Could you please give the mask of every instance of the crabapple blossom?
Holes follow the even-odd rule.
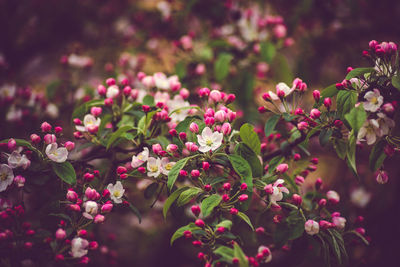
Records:
[[[68,156],[68,150],[64,147],[60,147],[59,149],[57,143],[52,143],[47,146],[45,151],[46,153],[46,154],[50,160],[60,163],[65,162]]]
[[[6,164],[1,164],[0,167],[0,192],[5,191],[8,186],[11,185],[14,179],[14,175],[11,167],[10,167]]]
[[[368,145],[371,145],[375,143],[380,130],[379,129],[379,125],[378,121],[374,119],[372,119],[365,121],[365,122],[358,132],[357,139],[360,141],[364,140],[364,136],[365,137]]]
[[[8,163],[9,167],[14,168],[22,167],[23,169],[27,169],[30,165],[30,160],[25,156],[27,155],[22,155],[17,151],[13,151],[10,155],[8,159]]]
[[[80,237],[75,237],[71,242],[71,250],[70,254],[75,258],[80,258],[84,256],[88,253],[88,247],[89,243],[87,240]]]
[[[77,131],[84,132],[96,132],[101,123],[101,119],[99,118],[96,119],[92,114],[86,114],[83,122],[84,126],[78,125],[75,126]]]
[[[339,229],[343,229],[345,228],[346,220],[344,217],[337,216],[333,216],[335,217],[332,217],[332,223]]]
[[[146,174],[150,177],[155,177],[155,178],[159,176],[161,172],[161,159],[159,158],[149,157],[147,162],[147,166],[148,174]]]
[[[370,91],[366,93],[364,97],[367,101],[365,102],[363,102],[363,106],[366,111],[375,112],[380,108],[383,103],[383,96],[381,96],[379,90],[377,89],[373,89],[373,91]]]
[[[272,186],[269,197],[270,202],[276,205],[277,205],[276,201],[281,201],[283,198],[283,193],[289,194],[289,190],[285,187],[283,185],[284,181],[283,179],[279,179],[275,181],[275,182]]]
[[[258,249],[258,253],[262,255],[266,259],[262,262],[266,263],[270,262],[272,259],[272,254],[269,248],[265,246],[260,246]]]
[[[141,153],[140,151],[140,153],[136,156],[133,156],[132,159],[131,164],[132,168],[136,168],[140,166],[148,160],[149,156],[149,150],[146,146]]]
[[[123,187],[121,182],[119,181],[117,181],[115,185],[111,184],[111,183],[107,186],[107,190],[110,192],[110,196],[112,200],[116,203],[122,203],[122,199],[121,199],[125,191],[125,190]]]
[[[85,210],[83,213],[83,216],[91,221],[94,217],[98,212],[98,204],[94,201],[86,201],[83,205],[83,206]]]
[[[371,198],[371,193],[367,192],[363,187],[358,187],[351,192],[350,197],[351,202],[355,205],[361,208],[363,208],[367,206]]]
[[[314,235],[319,233],[319,223],[313,220],[307,220],[304,227],[306,232],[310,235]]]
[[[388,175],[386,171],[380,170],[376,172],[376,178],[375,178],[378,183],[380,184],[384,184],[388,182]]]
[[[170,162],[168,158],[167,157],[163,157],[161,160],[161,173],[168,176],[169,172],[175,164],[177,162]]]
[[[335,204],[339,203],[340,199],[340,198],[339,194],[335,191],[331,190],[329,191],[328,191],[326,195],[328,200],[332,203]]]
[[[212,132],[212,131],[209,127],[205,127],[203,130],[201,135],[197,135],[197,138],[200,145],[199,150],[201,152],[205,153],[209,151],[213,151],[217,149],[221,146],[223,138],[223,134],[218,132]]]

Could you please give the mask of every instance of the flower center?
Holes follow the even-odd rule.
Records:
[[[209,146],[210,146],[214,143],[213,142],[211,139],[207,139],[206,141],[206,145]]]
[[[371,99],[371,103],[376,104],[378,103],[378,98],[376,97],[374,97]]]
[[[0,173],[0,181],[4,181],[7,180],[8,175],[6,173],[2,173],[1,175]]]
[[[113,194],[113,196],[118,198],[119,197],[121,196],[121,192],[119,191],[114,191]]]
[[[170,170],[172,169],[173,165],[174,164],[168,163],[167,163],[165,167],[165,169],[169,171]]]
[[[158,166],[157,165],[154,165],[150,166],[151,171],[153,172],[157,172],[158,170]]]

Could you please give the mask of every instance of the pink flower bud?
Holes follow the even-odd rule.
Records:
[[[195,225],[199,227],[203,228],[205,225],[204,221],[200,219],[198,219],[195,221]]]
[[[225,111],[224,110],[220,110],[216,112],[214,116],[215,119],[219,122],[223,122],[227,119],[227,115]]]
[[[270,195],[273,194],[273,188],[272,184],[269,184],[265,186],[264,189],[265,192]]]
[[[230,214],[235,215],[237,215],[239,211],[237,210],[239,209],[233,208],[230,209]]]
[[[107,213],[111,212],[112,208],[113,208],[113,204],[111,203],[108,203],[104,204],[101,208],[101,213]]]
[[[183,236],[187,239],[193,238],[192,237],[192,232],[188,230],[186,230],[183,232]]]
[[[324,229],[328,229],[333,227],[333,224],[330,222],[325,220],[321,220],[320,222],[319,220],[319,224],[320,228]]]
[[[200,175],[200,171],[195,169],[191,171],[191,177],[195,179],[199,177]]]
[[[151,110],[150,106],[146,105],[144,105],[143,104],[142,109],[145,113],[147,113]]]
[[[383,105],[382,108],[385,114],[389,116],[393,115],[394,111],[394,107],[391,103],[387,103]]]
[[[308,123],[304,121],[300,122],[297,124],[297,126],[298,130],[303,131],[307,129],[308,127]]]
[[[338,193],[335,191],[331,190],[329,191],[328,191],[326,195],[327,195],[327,199],[328,199],[330,203],[335,204],[339,203],[340,199],[340,197]]]
[[[304,177],[298,175],[298,176],[295,177],[295,183],[298,185],[302,185],[303,184],[305,180]]]
[[[204,186],[204,190],[208,192],[212,190],[212,186],[208,184]]]
[[[131,95],[132,92],[132,88],[129,86],[125,86],[123,90],[123,94],[127,97]]]
[[[235,101],[236,97],[234,94],[228,94],[227,98],[226,96],[226,102],[225,100],[226,104],[229,104]]]
[[[214,117],[206,117],[204,121],[207,126],[211,127],[215,122],[215,121]]]
[[[269,93],[264,93],[262,96],[263,99],[268,102],[271,101],[271,97]]]
[[[179,176],[184,177],[186,177],[188,175],[187,171],[183,170],[180,170],[179,172]]]
[[[58,134],[62,132],[63,130],[63,128],[59,126],[56,126],[54,129],[56,134]]]
[[[97,87],[97,91],[100,96],[105,96],[107,92],[107,90],[105,86],[104,85],[100,85]]]
[[[94,222],[95,224],[102,223],[104,222],[105,218],[103,215],[99,214],[97,214],[94,218]]]
[[[187,136],[188,135],[184,132],[180,132],[179,134],[179,138],[182,140],[186,140]]]
[[[243,191],[247,190],[248,187],[246,183],[242,183],[240,187],[240,190]]]
[[[17,145],[16,141],[14,140],[16,139],[10,138],[8,141],[7,145],[9,150],[12,151],[14,151],[16,149]]]
[[[312,109],[310,113],[310,117],[313,119],[318,119],[320,117],[321,113],[319,110],[314,108],[315,109]]]
[[[55,236],[57,240],[62,240],[66,238],[66,233],[64,229],[60,228],[56,231]]]
[[[88,230],[82,229],[78,231],[77,234],[78,236],[83,238],[87,237],[88,234],[87,231]]]
[[[247,194],[243,194],[239,196],[238,199],[240,202],[243,202],[247,200],[248,199],[248,195]]]
[[[115,79],[113,78],[109,78],[106,80],[106,84],[109,86],[115,85],[116,83]]]
[[[36,134],[31,134],[30,138],[32,143],[34,144],[38,144],[41,140],[40,136],[39,136]]]
[[[388,176],[387,172],[383,170],[378,170],[380,171],[377,171],[375,175],[376,175],[376,181],[380,184],[384,184],[388,182]]]
[[[190,93],[188,89],[184,88],[182,88],[179,93],[180,95],[183,99],[187,99],[189,97]]]
[[[109,107],[113,105],[113,99],[111,98],[106,98],[104,101],[104,105]]]
[[[221,96],[221,92],[217,90],[212,90],[209,95],[209,101],[213,103],[215,103],[220,102],[222,98]]]
[[[42,132],[47,132],[51,131],[52,127],[49,123],[45,122],[44,121],[41,125],[41,128]]]
[[[225,135],[229,135],[231,132],[232,128],[230,123],[226,122],[221,126],[221,132]]]
[[[319,102],[320,98],[320,92],[318,90],[314,90],[313,93],[313,97],[315,101],[315,102]]]
[[[295,111],[295,115],[303,115],[304,113],[303,109],[299,108],[298,107]]]
[[[221,227],[218,227],[216,231],[221,234],[225,232],[226,228],[225,230],[225,227],[219,226]]]
[[[96,200],[100,198],[100,196],[98,192],[96,190],[89,187],[85,190],[85,196],[90,200]]]
[[[81,210],[79,205],[75,204],[71,204],[68,206],[70,210],[78,212]]]
[[[203,163],[202,161],[202,166],[203,170],[207,171],[210,167],[210,164],[208,162],[204,161]]]
[[[223,184],[223,188],[225,191],[229,191],[231,188],[231,184],[229,183],[225,183]]]
[[[110,197],[110,191],[108,189],[104,189],[102,193],[102,197],[105,198],[106,198]]]
[[[176,151],[177,151],[178,147],[178,146],[174,144],[170,144],[166,147],[166,151],[170,153],[172,153]]]
[[[97,117],[97,116],[101,115],[102,111],[102,108],[100,107],[92,107],[91,109],[91,113],[92,115]]]
[[[323,183],[321,178],[317,178],[315,182],[315,186],[316,190],[319,190],[321,188],[322,184]]]
[[[199,206],[197,205],[193,205],[191,208],[192,213],[196,216],[198,216],[200,214],[201,210]]]
[[[330,109],[331,105],[332,105],[332,101],[331,98],[327,97],[329,98],[325,98],[323,103],[326,108],[329,109]]]
[[[74,202],[78,199],[78,195],[77,194],[74,190],[70,189],[69,188],[66,195],[66,199],[72,202]]]
[[[155,154],[159,155],[158,154],[163,150],[161,145],[157,143],[158,144],[153,144],[152,146],[152,150]]]
[[[56,262],[63,261],[65,260],[64,256],[62,254],[58,254],[55,256],[55,260]]]
[[[295,153],[293,157],[294,161],[299,161],[301,159],[301,155],[297,153],[296,154]]]
[[[230,198],[228,194],[224,194],[223,196],[222,194],[222,200],[223,202],[227,202],[231,199]]]
[[[46,144],[51,144],[56,142],[56,140],[57,140],[55,135],[53,134],[47,134],[44,136],[44,140]]]
[[[320,201],[318,203],[319,206],[322,207],[326,206],[327,202],[326,199],[322,198],[324,199],[320,199]]]
[[[311,159],[310,162],[314,164],[318,164],[319,163],[319,159],[315,157]]]
[[[75,143],[71,141],[67,141],[64,145],[65,147],[68,151],[72,151],[74,149],[75,145]]]
[[[363,235],[365,235],[366,232],[364,228],[360,227],[358,228],[356,228],[355,231],[360,234]]]
[[[94,180],[94,175],[90,173],[85,173],[84,175],[84,179],[86,182],[90,182]]]
[[[25,183],[26,179],[23,176],[19,175],[14,178],[14,183],[19,187],[23,187]]]
[[[344,123],[340,120],[335,120],[334,123],[335,127],[340,128],[343,124]]]
[[[301,196],[297,194],[293,194],[292,197],[292,201],[294,205],[299,206],[302,204],[302,198]]]
[[[137,170],[141,173],[145,173],[146,171],[147,170],[143,167],[139,167]]]
[[[283,163],[281,164],[280,164],[276,167],[276,171],[279,173],[283,174],[284,173],[288,170],[288,164]]]

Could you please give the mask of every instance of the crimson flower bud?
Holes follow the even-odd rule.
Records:
[[[198,178],[200,175],[200,171],[195,169],[196,170],[192,170],[191,173],[191,177],[194,178]]]
[[[202,243],[202,242],[198,240],[195,240],[192,242],[193,246],[197,247],[201,247]]]
[[[199,206],[197,205],[193,205],[191,208],[192,213],[196,216],[198,216],[200,214],[201,210]]]
[[[326,198],[325,200],[324,198],[320,200],[318,204],[321,208],[322,207],[326,206],[327,203]]]
[[[52,127],[49,123],[45,122],[44,121],[41,125],[41,128],[42,132],[47,132],[51,131]]]
[[[208,184],[204,186],[204,190],[208,192],[212,190],[212,186]]]
[[[239,209],[233,208],[230,209],[230,214],[235,215],[237,215],[239,211],[237,210]]]
[[[321,178],[318,178],[315,182],[316,191],[317,190],[319,190],[321,188],[322,184],[323,183]]]
[[[247,190],[248,187],[246,183],[242,183],[240,187],[240,190],[243,191]]]
[[[56,126],[58,127],[54,127],[56,128],[54,129],[56,134],[61,133],[63,130],[63,128],[59,126]]]
[[[231,184],[229,183],[225,183],[224,182],[223,187],[225,191],[229,191],[231,188]]]
[[[221,227],[218,227],[216,231],[221,234],[225,232],[226,228],[225,230],[225,227],[219,226]]]
[[[331,98],[327,97],[329,98],[325,98],[324,101],[324,105],[327,109],[331,109],[330,108],[332,104],[332,102]]]
[[[314,97],[315,102],[319,102],[320,98],[320,91],[316,90],[314,90],[312,94],[313,94],[313,99]]]
[[[224,202],[228,202],[230,199],[229,195],[225,194],[222,196],[222,201]]]
[[[145,113],[148,113],[150,110],[151,109],[150,106],[146,105],[144,105],[143,104],[142,109]]]
[[[195,221],[195,225],[199,227],[203,228],[205,225],[204,221],[200,219],[198,219]]]
[[[137,170],[141,173],[144,174],[146,171],[147,170],[143,167],[139,167]]]
[[[210,167],[210,164],[208,162],[204,161],[203,163],[202,161],[202,166],[203,170],[207,171]]]
[[[243,194],[239,196],[238,199],[240,202],[243,202],[247,200],[248,199],[248,195],[247,194]]]
[[[184,177],[186,177],[188,175],[187,171],[183,170],[180,170],[179,172],[179,176]]]
[[[177,136],[177,132],[176,129],[171,129],[170,131],[169,129],[169,134],[172,136]]]
[[[297,194],[293,194],[292,199],[294,205],[299,206],[301,205],[302,201],[302,200],[301,196]]]
[[[108,189],[104,189],[102,193],[103,198],[107,198],[110,197],[110,191]]]
[[[180,132],[179,134],[179,138],[182,140],[186,140],[187,136],[188,135],[184,132]]]
[[[268,110],[263,106],[261,106],[258,108],[258,112],[261,114],[266,112]]]

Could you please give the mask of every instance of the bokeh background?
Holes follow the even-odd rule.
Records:
[[[400,5],[399,1],[339,0],[292,0],[248,1],[172,0],[164,2],[153,0],[58,0],[0,0],[0,85],[12,83],[21,88],[29,88],[43,99],[43,106],[53,102],[59,105],[58,115],[25,112],[20,119],[11,121],[6,118],[7,111],[5,106],[1,107],[0,138],[17,137],[26,137],[37,128],[37,122],[44,118],[61,123],[67,128],[75,101],[83,101],[103,79],[122,73],[126,76],[134,75],[139,71],[150,73],[161,71],[171,74],[178,73],[185,86],[192,89],[199,86],[219,86],[238,95],[238,109],[242,111],[243,119],[262,125],[256,110],[261,92],[272,88],[281,80],[289,82],[295,77],[300,77],[308,84],[309,88],[321,90],[329,85],[343,80],[348,66],[356,67],[367,66],[371,64],[361,54],[371,40],[400,42]],[[344,203],[350,203],[357,213],[349,214],[353,221],[358,214],[365,217],[365,227],[371,240],[370,246],[355,245],[351,252],[354,259],[350,266],[374,266],[378,265],[396,266],[398,245],[400,236],[398,191],[400,192],[398,156],[390,158],[385,165],[390,177],[387,185],[379,185],[375,182],[374,175],[368,168],[368,153],[363,152],[369,148],[359,148],[358,153],[360,180],[356,179],[347,168],[345,163],[335,158],[334,151],[328,147],[322,149],[311,143],[312,154],[320,157],[319,169],[309,178],[308,185],[318,177],[323,177],[325,183],[340,193]],[[111,264],[119,266],[196,266],[195,251],[183,240],[178,240],[173,247],[169,246],[169,239],[174,230],[188,220],[178,209],[166,222],[161,216],[161,202],[150,209],[154,199],[143,198],[145,184],[132,183],[130,197],[143,214],[143,220],[140,225],[134,215],[114,216],[98,233],[102,240],[109,242],[111,251],[105,260],[100,258],[96,266]],[[259,61],[247,50],[233,49],[225,44],[222,37],[216,30],[227,24],[235,24],[243,14],[240,10],[257,7],[263,13],[282,16],[292,45],[286,45],[274,40],[278,55],[269,64],[265,75],[257,76],[255,66]],[[210,70],[218,55],[227,51],[234,56],[227,81],[218,81]],[[81,67],[71,67],[64,62],[72,54],[80,56]],[[293,264],[283,251],[270,265]],[[183,48],[182,36],[190,36],[192,40],[192,49]],[[204,65],[206,72],[203,76],[196,74],[199,63]],[[349,212],[344,206],[343,213]]]

